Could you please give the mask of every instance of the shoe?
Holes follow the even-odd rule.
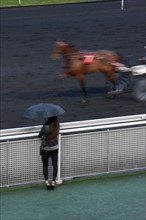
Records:
[[[50,190],[50,185],[46,185],[47,190]]]
[[[50,190],[50,185],[48,181],[45,181],[45,183],[47,190]]]
[[[124,92],[122,91],[124,90],[120,90],[116,89],[118,90],[113,90],[108,92],[109,97],[110,96],[111,96],[115,95],[113,96],[118,95]]]
[[[51,189],[54,190],[55,188],[55,181],[52,181],[51,184]]]

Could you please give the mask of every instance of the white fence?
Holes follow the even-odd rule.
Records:
[[[62,123],[59,136],[59,150],[58,173],[58,182],[60,182],[64,179],[68,179],[76,177],[91,175],[96,175],[104,173],[120,172],[141,169],[146,169],[146,114],[141,115],[127,116],[121,117],[102,119],[83,121],[66,123]],[[3,187],[13,185],[31,183],[39,182],[43,180],[41,159],[39,152],[40,141],[37,136],[41,126],[30,127],[13,129],[1,130],[1,142],[0,146],[1,166],[1,173],[0,186]],[[49,178],[52,174],[52,166],[50,160],[49,167]]]

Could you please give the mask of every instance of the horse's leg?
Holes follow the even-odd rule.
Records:
[[[107,71],[109,72],[104,72],[105,75],[107,79],[111,82],[113,87],[112,90],[115,90],[116,89],[117,81],[115,74],[115,72],[113,71]]]
[[[75,76],[77,77],[77,78],[81,87],[82,91],[84,96],[82,100],[82,103],[86,103],[87,101],[87,93],[85,83],[83,74],[79,74]]]
[[[110,79],[110,83],[111,81],[113,88],[112,86],[112,90],[116,90],[117,81],[115,77],[115,79],[113,78],[114,79]]]
[[[68,77],[71,76],[71,71],[67,70],[59,74],[59,77],[63,79]]]
[[[115,98],[116,96],[116,94],[114,94],[114,91],[116,91],[117,83],[117,79],[115,75],[115,72],[113,71],[109,71],[111,72],[106,72],[105,75],[112,84],[112,90],[108,92],[108,96],[112,97],[110,98]]]

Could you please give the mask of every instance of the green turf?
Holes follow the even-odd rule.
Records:
[[[0,0],[0,5],[1,7],[8,6],[19,6],[19,2],[21,5],[21,6],[32,5],[36,5],[51,4],[56,4],[71,3],[87,2],[95,1],[93,0]]]
[[[63,185],[58,185],[54,191],[47,191],[43,184],[35,185],[35,187],[25,188],[19,188],[19,190],[7,191],[1,192],[1,220],[84,220],[146,220],[146,196],[145,198],[146,190],[146,173],[140,173],[136,175],[117,176],[116,178],[97,178],[79,179],[76,181],[66,181]]]

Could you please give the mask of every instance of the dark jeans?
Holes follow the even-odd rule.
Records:
[[[43,165],[43,171],[44,179],[47,180],[48,180],[48,165],[49,159],[51,156],[53,168],[53,179],[51,180],[55,181],[57,176],[58,166],[58,148],[57,150],[51,151],[47,151],[43,150],[42,155],[41,153]]]

